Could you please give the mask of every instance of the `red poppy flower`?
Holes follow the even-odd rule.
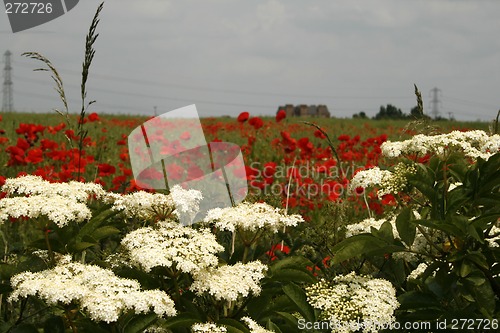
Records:
[[[314,268],[310,266],[306,266],[306,269],[313,273],[314,277],[315,276],[319,275],[315,272],[317,271],[320,271],[321,269],[317,266],[314,267]]]
[[[332,257],[328,256],[326,257],[322,260],[322,262],[324,267],[327,268],[330,266],[330,262],[331,258]]]
[[[276,122],[280,122],[282,120],[286,118],[286,114],[285,110],[281,109],[277,112],[276,117]]]
[[[382,202],[381,200],[382,205],[388,205],[393,206],[397,205],[397,202],[395,198],[392,194],[387,194],[382,197]]]
[[[240,114],[237,119],[238,122],[243,123],[248,120],[250,115],[248,111],[247,113],[246,111],[241,113]]]
[[[277,166],[275,162],[268,162],[264,164],[263,176],[266,177],[273,177],[276,171]]]
[[[88,117],[88,121],[92,122],[99,121],[100,119],[97,113],[93,112],[95,113],[91,113]]]
[[[23,138],[18,138],[17,143],[17,147],[23,150],[25,150],[29,149],[31,145],[30,145],[28,141]]]
[[[261,118],[257,117],[254,117],[249,120],[249,124],[255,128],[256,129],[257,129],[261,128],[264,124],[263,120]]]
[[[278,257],[276,254],[278,251],[284,254],[289,254],[290,252],[290,248],[287,246],[283,244],[283,245],[280,243],[273,246],[272,245],[272,249],[265,253],[270,257],[271,261],[278,259]]]
[[[41,149],[44,150],[54,150],[58,148],[58,143],[54,141],[47,139],[42,139],[40,143],[41,143]]]
[[[41,149],[39,148],[35,148],[29,151],[28,150],[28,155],[25,160],[29,163],[35,164],[39,163],[43,161],[43,154]]]
[[[357,187],[355,190],[356,194],[358,195],[362,195],[364,193],[365,189],[362,187]]]
[[[342,134],[344,135],[340,135],[338,138],[339,141],[348,141],[350,140],[350,136],[348,135]]]
[[[116,168],[115,167],[111,165],[106,163],[101,163],[103,164],[98,164],[98,175],[99,177],[103,177],[111,175],[115,173],[116,172]]]
[[[306,136],[298,140],[298,145],[301,150],[303,154],[308,155],[312,154],[314,146],[313,145]]]
[[[17,129],[16,128],[16,133],[19,134],[23,134],[25,138],[29,140],[30,141],[35,141],[39,138],[38,137],[37,133],[41,133],[43,132],[45,128],[43,125],[29,124],[21,123]]]
[[[317,130],[314,132],[314,136],[320,138],[320,139],[324,139],[327,137],[319,130]]]
[[[60,124],[54,127],[52,126],[48,126],[47,129],[49,133],[54,134],[63,129],[67,126],[66,125],[65,123],[60,123]]]
[[[247,180],[251,180],[255,179],[255,177],[259,174],[259,170],[256,169],[249,166],[245,165],[245,168]],[[239,175],[235,173],[236,177],[237,176]]]
[[[119,156],[122,161],[128,161],[129,159],[129,154],[126,152],[124,152],[119,155]]]

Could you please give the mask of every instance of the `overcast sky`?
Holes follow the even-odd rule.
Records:
[[[393,104],[407,113],[416,104],[413,88],[415,82],[423,94],[425,111],[431,113],[431,89],[439,87],[439,112],[447,118],[450,112],[459,120],[491,120],[500,107],[500,1],[431,0],[427,1],[381,0],[366,1],[300,0],[197,0],[107,0],[102,11],[95,57],[88,84],[89,98],[98,101],[90,109],[96,112],[142,114],[152,115],[155,105],[158,114],[194,103],[201,115],[237,115],[244,110],[256,115],[272,115],[282,104],[326,104],[335,117],[349,117],[360,111],[375,115],[381,105]],[[8,48],[13,54],[14,107],[20,111],[48,111],[61,106],[48,73],[32,72],[40,63],[19,56],[24,51],[37,51],[48,57],[59,70],[63,78],[72,112],[80,112],[79,88],[85,36],[100,0],[82,0],[75,8],[63,16],[41,26],[13,34],[6,14],[0,11],[0,42],[2,55]]]

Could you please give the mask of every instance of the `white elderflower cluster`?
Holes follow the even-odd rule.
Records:
[[[250,333],[272,333],[274,332],[265,329],[261,326],[257,324],[254,320],[249,317],[242,317],[241,320],[245,322],[249,328],[250,329]]]
[[[224,247],[217,243],[215,235],[211,233],[208,229],[201,229],[197,230],[187,226],[183,226],[176,222],[163,221],[159,223],[155,228],[151,227],[140,228],[131,232],[124,237],[121,244],[124,248],[129,259],[132,264],[139,267],[148,272],[153,268],[158,266],[169,267],[173,266],[180,271],[193,274],[206,268],[218,265],[218,259],[215,254],[224,250]]]
[[[66,183],[51,183],[41,178],[40,176],[27,175],[22,177],[6,179],[4,186],[2,187],[2,191],[7,193],[8,197],[15,194],[32,196],[37,195],[42,195],[47,197],[54,196],[60,196],[73,199],[78,202],[84,202],[88,200],[90,195],[98,199],[102,198],[106,193],[100,184],[92,183],[84,183],[75,181],[71,181]]]
[[[81,222],[90,219],[92,215],[90,210],[85,203],[78,202],[73,199],[61,196],[34,195],[27,197],[16,197],[0,199],[0,223],[5,222],[10,217],[15,218],[26,217],[32,219],[38,218],[44,216],[54,223],[59,227],[63,227],[72,221]]]
[[[389,157],[398,157],[404,154],[417,154],[424,155],[428,153],[436,154],[441,157],[447,151],[452,148],[460,150],[467,156],[471,158],[482,158],[486,160],[494,154],[500,151],[500,135],[497,134],[490,136],[482,130],[475,130],[466,132],[456,131],[446,134],[428,136],[420,134],[413,137],[411,139],[399,142],[385,142],[381,145],[382,155]]]
[[[112,210],[122,211],[128,217],[133,217],[148,220],[157,218],[160,219],[173,218],[172,213],[175,217],[186,216],[191,220],[199,211],[199,204],[203,197],[200,191],[194,190],[184,190],[179,184],[172,187],[170,194],[152,193],[141,191],[131,193],[126,195],[122,195],[113,193],[108,193],[107,197],[107,201],[113,203]]]
[[[113,206],[110,209],[117,211],[122,211],[127,218],[136,218],[144,220],[150,220],[159,217],[165,218],[170,216],[175,211],[175,204],[171,196],[159,193],[151,193],[143,191],[138,191],[124,195],[113,193],[108,193],[107,200],[108,202],[112,202]]]
[[[191,332],[194,333],[226,333],[227,331],[226,327],[222,326],[219,326],[213,323],[195,323],[191,328]]]
[[[395,222],[396,218],[393,217],[389,219],[381,219],[377,220],[373,218],[368,218],[358,223],[352,224],[346,226],[346,235],[345,233],[346,238],[351,237],[355,235],[366,233],[371,233],[371,229],[372,227],[379,230],[383,223],[387,221],[391,223],[393,234],[395,238],[399,238],[399,234],[397,230]]]
[[[86,311],[92,320],[110,322],[116,321],[122,313],[128,310],[132,310],[136,313],[146,313],[152,311],[160,316],[175,316],[176,312],[173,302],[167,294],[159,290],[151,290],[141,291],[139,281],[117,277],[112,271],[93,265],[87,265],[79,263],[65,263],[54,268],[35,273],[29,272],[23,272],[11,278],[11,283],[13,291],[9,297],[10,302],[30,296],[35,296],[42,299],[50,305],[59,303],[68,304],[75,302],[79,304],[82,310]]]
[[[217,228],[233,232],[237,229],[252,231],[265,228],[275,233],[282,229],[283,227],[296,226],[305,220],[301,216],[296,214],[292,215],[285,214],[282,209],[275,208],[265,203],[252,203],[244,202],[234,207],[222,208],[217,208],[209,210],[203,222],[214,223]]]
[[[72,221],[81,222],[90,219],[92,214],[86,203],[89,198],[101,198],[106,193],[100,185],[91,183],[82,183],[73,181],[68,183],[51,183],[38,176],[25,176],[21,177],[7,179],[1,190],[7,193],[7,197],[0,200],[0,223],[6,221],[9,217],[16,218],[24,217],[33,219],[43,216],[53,222],[59,227],[63,227]]]
[[[334,328],[333,332],[353,332],[361,330],[364,332],[377,332],[380,325],[389,325],[395,321],[394,312],[399,306],[396,296],[396,291],[389,281],[381,279],[374,279],[367,276],[359,276],[353,272],[344,276],[341,275],[336,277],[331,281],[321,280],[317,283],[306,288],[307,299],[311,306],[322,311],[322,318],[329,321]]]
[[[216,268],[211,268],[201,271],[194,276],[195,280],[189,289],[197,292],[198,295],[207,292],[217,300],[236,301],[239,296],[247,297],[251,291],[256,296],[261,292],[260,280],[264,278],[264,273],[268,267],[259,261],[254,261],[245,264],[239,263],[232,265],[227,265]]]
[[[360,171],[356,173],[350,182],[350,186],[352,190],[354,190],[359,187],[366,188],[379,185],[384,183],[391,178],[391,172],[388,170],[382,170],[378,167],[374,167],[369,169]]]
[[[417,268],[412,271],[407,277],[407,280],[417,280],[425,271],[428,267],[429,266],[425,263],[420,263],[417,267]]]
[[[370,169],[359,171],[350,181],[351,190],[354,190],[359,187],[364,188],[375,186],[379,187],[377,194],[379,198],[386,194],[394,194],[404,190],[408,182],[406,177],[410,174],[415,174],[417,170],[414,165],[403,163],[398,163],[394,168],[393,172],[386,170],[380,170],[380,168],[376,167]]]
[[[170,194],[174,201],[177,209],[176,212],[179,216],[186,216],[190,222],[195,217],[200,209],[200,203],[203,198],[202,192],[194,189],[186,190],[178,185],[174,185],[170,191]]]

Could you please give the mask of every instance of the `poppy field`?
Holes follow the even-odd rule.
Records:
[[[93,57],[101,4],[98,8],[86,38],[81,87],[82,106],[79,115],[69,111],[62,78],[49,60],[35,51],[23,55],[43,63],[50,74],[64,108],[48,114],[0,113],[0,331],[13,333],[54,332],[172,333],[363,332],[456,330],[478,332],[498,330],[500,290],[500,150],[498,119],[491,127],[481,123],[435,122],[424,116],[421,94],[415,85],[419,118],[412,121],[322,118],[289,118],[282,109],[272,117],[261,117],[245,111],[234,111],[239,116],[200,119],[207,147],[239,148],[242,163],[230,169],[224,155],[202,159],[197,149],[185,159],[184,150],[192,151],[196,130],[190,122],[174,123],[157,118],[98,114],[87,98],[86,84]],[[137,178],[134,160],[139,157],[162,168],[145,168]],[[188,185],[203,178],[221,186],[194,188]],[[246,196],[240,199],[240,187],[234,193],[231,179],[243,180]],[[147,186],[159,180],[160,187]]]
[[[497,327],[499,285],[498,266],[500,159],[498,134],[487,134],[487,124],[433,123],[349,119],[289,118],[280,110],[275,117],[258,117],[242,111],[237,118],[202,118],[202,125],[207,141],[236,143],[244,157],[248,194],[243,203],[227,208],[216,208],[189,227],[175,222],[181,214],[196,211],[202,193],[174,187],[169,193],[146,190],[133,178],[127,139],[132,130],[150,118],[86,113],[83,118],[69,115],[2,113],[0,120],[1,247],[1,330],[13,332],[293,332],[367,332],[435,328],[446,320],[448,329],[466,325],[476,331]],[[187,127],[171,145],[181,145],[191,137]],[[181,213],[171,201],[181,197],[187,211]],[[190,172],[178,165],[178,173]],[[466,312],[469,321],[459,322]]]

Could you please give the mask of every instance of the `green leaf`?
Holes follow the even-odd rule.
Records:
[[[79,252],[96,245],[96,243],[82,242],[76,242],[73,247],[75,251]]]
[[[379,238],[377,238],[370,234],[360,234],[348,238],[333,247],[332,251],[334,252],[333,263],[337,264],[349,259],[366,254],[371,252],[378,251],[385,249],[389,244]]]
[[[80,230],[76,237],[76,241],[82,241],[83,237],[92,234],[95,230],[101,226],[101,224],[111,217],[119,213],[118,211],[109,212],[109,206],[105,206],[94,215]]]
[[[300,256],[288,256],[288,257],[278,260],[273,261],[273,263],[270,267],[271,271],[276,271],[283,268],[291,268],[302,267],[311,266],[312,262],[308,259],[304,257]]]
[[[93,232],[92,231],[91,237],[95,239],[96,240],[100,240],[104,238],[108,237],[112,235],[120,233],[120,230],[112,226],[105,226],[97,229]]]
[[[83,332],[102,333],[109,333],[109,330],[104,328],[100,325],[94,322],[87,318],[88,319],[83,319],[78,321],[78,332]]]
[[[377,229],[371,226],[371,231],[372,235],[385,241],[391,244],[394,240],[394,234],[393,232],[391,223],[389,221],[385,221],[380,227],[377,231]]]
[[[277,314],[281,317],[292,327],[298,327],[298,319],[294,316],[292,314],[285,312],[276,312],[276,314]]]
[[[473,267],[468,260],[463,260],[460,266],[460,269],[459,273],[460,277],[464,278],[466,277],[472,272],[473,268]]]
[[[9,333],[39,333],[35,326],[30,324],[19,324],[21,325],[16,326],[9,331]]]
[[[312,274],[312,273],[308,271],[303,270],[307,268],[304,265],[304,269],[301,270],[293,268],[287,268],[281,269],[276,272],[273,272],[271,278],[272,280],[285,282],[286,281],[301,282],[312,283],[316,282],[316,278]]]
[[[479,308],[488,313],[491,318],[495,313],[496,303],[495,298],[495,294],[489,282],[484,283],[471,289],[471,291],[475,294],[476,301]]]
[[[115,272],[118,276],[125,278],[137,280],[143,288],[148,289],[156,289],[161,287],[160,282],[151,274],[149,274],[136,268],[123,267]]]
[[[198,322],[202,322],[202,320],[193,314],[191,313],[183,312],[185,313],[181,313],[174,317],[170,318],[165,321],[165,327],[168,328],[189,328],[194,324]]]
[[[461,188],[457,188],[447,193],[447,212],[452,213],[454,213],[461,209],[470,199],[465,190]]]
[[[158,318],[156,314],[147,314],[145,315],[137,315],[132,318],[126,325],[123,332],[126,333],[138,333],[142,332],[156,321]]]
[[[477,266],[482,268],[486,270],[489,270],[490,268],[487,261],[486,257],[482,253],[478,252],[474,252],[467,254],[466,258],[471,261],[475,263]]]
[[[283,286],[283,291],[290,299],[296,307],[296,309],[307,321],[314,322],[315,320],[315,315],[313,307],[307,302],[307,298],[305,293],[300,287],[293,283]]]
[[[400,310],[407,310],[422,309],[420,308],[427,309],[432,308],[437,309],[441,308],[441,304],[439,302],[434,296],[429,294],[416,291],[409,291],[399,296],[398,300],[400,304]]]
[[[415,220],[415,223],[431,228],[443,231],[455,236],[459,235],[463,235],[460,229],[456,226],[447,222],[440,220],[433,220],[430,219],[426,220]]]
[[[432,203],[436,203],[438,195],[433,187],[427,184],[422,181],[414,179],[410,181],[410,184],[414,186],[416,188]]]
[[[413,244],[416,234],[416,225],[411,222],[412,216],[411,208],[407,207],[408,208],[403,209],[396,219],[396,227],[398,232],[401,239],[407,246],[411,246]]]
[[[275,324],[269,319],[267,323],[267,329],[271,330],[277,333],[282,333],[282,332],[276,324]]]
[[[229,318],[223,318],[219,320],[217,324],[220,325],[224,325],[226,328],[228,333],[249,333],[249,329],[242,323],[236,320]]]
[[[264,293],[264,289],[259,297],[251,299],[247,306],[248,312],[251,317],[255,320],[260,320],[273,313],[277,311],[284,311],[295,312],[295,304],[291,302],[290,298],[283,293],[282,286],[280,286],[278,292],[273,289],[269,295],[262,295]]]
[[[52,316],[46,320],[44,324],[44,333],[64,333],[65,331],[65,327],[64,322],[62,317],[58,316]]]

